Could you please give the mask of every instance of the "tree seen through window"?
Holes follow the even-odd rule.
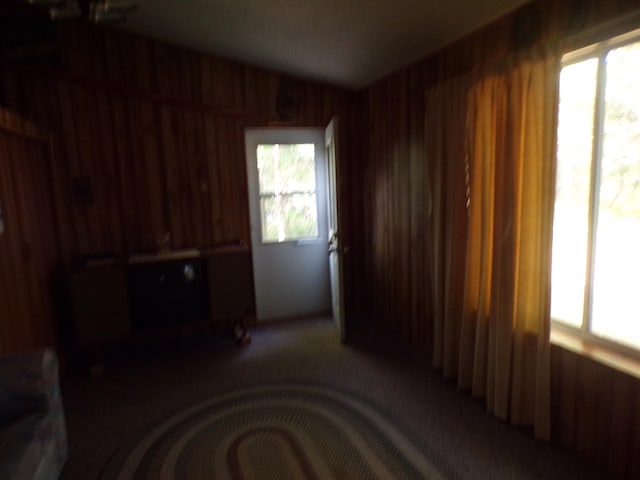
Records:
[[[262,144],[257,146],[257,153],[260,205],[262,224],[262,241],[266,243],[298,240],[318,237],[315,156],[315,144]]]

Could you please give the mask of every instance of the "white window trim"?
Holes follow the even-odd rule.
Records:
[[[594,120],[593,148],[591,161],[592,169],[589,197],[589,222],[587,259],[589,259],[585,276],[588,286],[584,296],[583,319],[581,326],[574,326],[551,317],[551,342],[640,379],[640,347],[636,348],[592,333],[592,296],[591,287],[594,282],[595,246],[595,237],[597,233],[597,221],[598,199],[594,192],[599,180],[602,152],[602,135],[604,120],[604,101],[606,69],[604,67],[606,54],[612,49],[626,46],[640,41],[640,28],[567,53],[562,58],[561,68],[589,59],[597,59],[599,63],[596,90]]]

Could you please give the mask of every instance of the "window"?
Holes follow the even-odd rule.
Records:
[[[640,81],[640,30],[565,55],[560,80],[556,191],[553,243],[551,315],[555,324],[577,329],[585,335],[638,351],[640,347],[640,221]]]
[[[257,158],[262,235],[262,243],[282,242],[318,238],[318,231],[315,156],[315,144],[261,144],[257,146]]]

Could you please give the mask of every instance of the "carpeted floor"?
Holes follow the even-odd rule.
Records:
[[[324,387],[284,384],[241,389],[204,400],[155,425],[152,430],[122,448],[109,464],[102,477],[106,480],[164,480],[255,479],[302,480],[383,478],[445,480],[437,467],[388,420],[365,402],[339,391]]]
[[[311,386],[318,389],[339,392],[366,405],[386,419],[439,470],[452,479],[588,479],[605,478],[603,474],[570,454],[562,452],[532,438],[529,432],[511,428],[486,413],[483,404],[462,393],[432,370],[428,363],[391,346],[347,346],[340,344],[335,327],[330,319],[320,318],[260,325],[251,330],[253,341],[248,347],[239,348],[228,339],[217,336],[195,336],[169,342],[157,342],[151,347],[108,357],[103,373],[96,375],[68,375],[62,384],[70,443],[70,457],[61,478],[85,480],[107,478],[130,447],[154,429],[200,402],[214,402],[241,389]]]

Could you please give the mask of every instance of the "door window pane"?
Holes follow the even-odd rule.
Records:
[[[280,195],[269,197],[262,197],[261,202],[261,209],[263,217],[263,242],[278,242],[295,239],[317,238],[318,234],[316,199],[315,194],[294,194],[292,195]]]

